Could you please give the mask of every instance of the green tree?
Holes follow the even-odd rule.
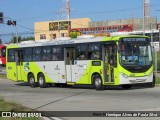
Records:
[[[76,37],[80,35],[81,34],[77,31],[73,31],[71,32],[70,32],[69,36],[73,39],[74,38],[78,38]]]
[[[35,40],[35,38],[31,36],[30,37],[26,37],[22,38],[21,36],[18,36],[18,43],[22,42],[21,41],[34,40]],[[17,43],[17,37],[15,36],[13,36],[10,42],[11,43]]]

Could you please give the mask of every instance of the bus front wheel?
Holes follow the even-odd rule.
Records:
[[[156,82],[155,84],[156,80],[156,78],[154,74],[153,75],[153,80],[150,84],[150,87],[153,87],[151,88],[155,87]]]
[[[40,89],[41,88],[45,88],[49,85],[46,84],[45,78],[43,74],[39,74],[38,77],[38,81]]]
[[[34,75],[33,74],[29,74],[28,77],[28,81],[31,88],[37,87],[37,83],[35,81]]]
[[[94,77],[93,75],[94,84],[94,88],[97,90],[103,90],[104,88],[101,77],[100,75],[95,75]]]

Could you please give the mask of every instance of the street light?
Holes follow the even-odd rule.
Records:
[[[9,20],[11,21],[13,26],[15,26],[16,30],[16,42],[18,45],[18,30],[16,24],[15,20],[14,22],[10,17],[0,17],[0,18],[4,19],[5,18],[11,19]]]

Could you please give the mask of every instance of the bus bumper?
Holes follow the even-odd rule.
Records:
[[[120,84],[133,84],[144,83],[148,83],[153,82],[153,72],[151,73],[147,76],[139,77],[131,77],[127,76],[122,73],[120,73]]]

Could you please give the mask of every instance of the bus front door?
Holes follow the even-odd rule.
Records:
[[[23,67],[23,63],[24,51],[20,50],[16,50],[15,52],[15,56],[16,70],[16,80],[19,81],[19,80],[23,80],[23,79],[24,73],[23,75],[24,71],[23,73],[24,68]]]
[[[115,52],[114,48],[115,50],[114,46],[116,45],[111,45],[113,44],[106,46],[105,45],[104,52],[105,56],[104,54],[105,58],[104,59],[105,66],[104,67],[105,73],[104,71],[105,75],[104,73],[105,77],[104,75],[105,79],[105,82],[108,83],[114,83],[114,68],[115,58],[115,54],[114,50]]]
[[[65,58],[66,72],[66,77],[67,83],[71,83],[69,82],[73,83],[72,82],[74,83],[76,79],[75,78],[75,71],[76,65],[74,65],[75,55],[75,48],[65,48]]]

